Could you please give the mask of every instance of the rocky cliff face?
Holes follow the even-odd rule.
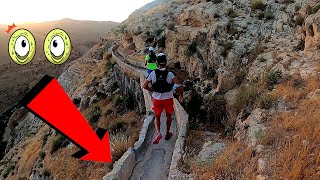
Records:
[[[118,43],[122,51],[134,57],[141,62],[149,46],[154,46],[157,52],[165,52],[169,58],[169,66],[177,66],[188,76],[182,77],[185,86],[186,100],[185,107],[190,116],[190,128],[198,130],[212,130],[217,129],[216,125],[221,123],[224,129],[222,134],[231,136],[261,152],[260,140],[267,132],[266,121],[275,115],[293,108],[293,102],[286,102],[291,96],[289,90],[281,90],[287,96],[273,96],[286,83],[298,85],[300,91],[311,93],[307,86],[310,76],[319,77],[319,24],[320,6],[319,1],[313,0],[210,0],[168,0],[161,3],[154,3],[147,6],[133,14],[119,26],[118,30],[108,34],[108,37]],[[261,174],[257,174],[257,178],[263,179],[265,157],[259,160]]]
[[[181,70],[186,72],[192,81],[193,88],[203,97],[213,96],[218,93],[229,94],[243,84],[254,81],[260,81],[268,72],[279,70],[284,76],[298,74],[304,77],[315,73],[315,57],[313,53],[317,52],[318,46],[318,11],[317,1],[307,0],[285,1],[251,1],[247,0],[233,1],[224,0],[214,1],[205,1],[191,0],[187,1],[173,0],[153,4],[135,13],[122,23],[118,30],[108,35],[120,43],[123,49],[130,53],[144,55],[147,46],[155,46],[157,51],[167,53],[171,63],[180,62]]]

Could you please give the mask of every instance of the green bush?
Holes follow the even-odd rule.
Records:
[[[99,106],[93,106],[89,114],[88,120],[92,123],[94,123],[98,121],[98,120],[101,116],[101,111]]]
[[[14,170],[15,166],[11,164],[5,169],[5,170],[3,174],[3,177],[6,178],[7,178],[11,171],[12,170]]]
[[[264,12],[259,12],[257,15],[258,19],[260,19],[260,20],[264,19],[265,15]]]
[[[105,112],[105,116],[107,116],[113,113],[113,110],[111,109],[107,109]]]
[[[255,11],[258,9],[262,10],[263,11],[264,10],[266,5],[264,4],[262,0],[252,0],[251,3],[251,8],[254,12]]]
[[[222,42],[222,46],[223,48],[220,55],[224,57],[227,57],[229,51],[233,48],[234,44],[235,43],[231,41],[227,41],[223,43]]]
[[[197,44],[194,40],[190,45],[189,43],[187,50],[186,55],[190,57],[190,56],[194,55],[197,51]]]
[[[126,28],[127,28],[127,25],[125,23],[124,25],[120,25],[119,28],[119,32],[123,34],[124,33]]]
[[[299,26],[302,26],[305,20],[301,15],[298,15],[295,21],[295,24]]]
[[[245,69],[241,69],[236,72],[235,83],[237,86],[241,85],[245,78],[247,74]]]
[[[157,44],[158,42],[158,47],[163,48],[167,47],[166,46],[166,37],[164,36],[162,36],[158,39]]]
[[[309,15],[313,13],[313,7],[312,9],[311,5],[308,4],[306,7],[306,8],[305,12],[306,10],[306,15]]]
[[[124,111],[125,110],[132,109],[134,108],[134,104],[133,99],[129,96],[126,95],[124,96],[117,95],[113,97],[113,102],[116,107],[117,113],[120,113]]]
[[[51,154],[55,152],[61,147],[64,142],[65,140],[66,142],[66,138],[60,134],[56,136],[53,141],[51,149]]]
[[[231,18],[235,18],[239,16],[237,12],[232,9],[229,9],[227,13],[227,15]]]
[[[266,83],[269,89],[273,89],[274,85],[276,85],[282,77],[282,72],[279,70],[275,71],[270,71],[267,75],[266,79]]]
[[[274,19],[274,15],[272,11],[267,11],[264,13],[264,17],[267,19],[265,20],[269,20]]]
[[[108,71],[109,73],[110,68],[111,70],[114,64],[111,64],[113,63],[109,60],[108,59],[105,65],[106,74]]]
[[[232,19],[230,20],[229,21],[227,25],[227,33],[232,36],[233,36],[238,33],[237,29],[236,28],[233,20]]]
[[[250,85],[248,86],[244,86],[240,88],[236,96],[235,102],[233,106],[236,113],[238,113],[243,109],[251,109],[254,104],[258,98],[259,92],[258,86],[256,85]]]
[[[44,159],[44,158],[46,155],[47,154],[43,151],[41,151],[39,155],[40,157],[40,159]]]
[[[44,169],[43,172],[43,176],[48,177],[52,176],[51,175],[51,173],[48,169]]]
[[[153,32],[154,35],[158,36],[162,35],[160,34],[165,30],[161,28],[157,29]]]
[[[173,22],[171,22],[167,24],[167,29],[172,31],[173,30],[175,29],[175,23]]]
[[[268,94],[264,94],[260,96],[259,100],[259,104],[260,108],[267,109],[271,108],[274,104],[274,97],[272,95]]]

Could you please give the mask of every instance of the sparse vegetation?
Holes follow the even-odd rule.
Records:
[[[258,156],[255,155],[253,148],[248,148],[246,144],[238,142],[234,143],[231,143],[225,151],[214,161],[208,165],[203,164],[195,162],[192,166],[192,170],[195,174],[199,175],[200,179],[255,179],[256,177],[257,168],[256,161],[258,160]],[[238,154],[241,153],[241,156]]]
[[[110,68],[111,70],[114,65],[110,60],[109,60],[107,60],[105,66],[105,73],[109,72]]]
[[[47,154],[43,151],[41,151],[39,155],[40,159],[44,159],[44,158],[46,155]]]
[[[222,55],[220,56],[227,57],[229,51],[233,48],[234,44],[235,43],[231,41],[227,41],[221,44],[223,48],[220,54]]]
[[[127,110],[130,110],[134,108],[134,105],[132,97],[128,96],[124,95],[126,96],[117,95],[115,97],[114,95],[113,102],[116,107],[117,111],[117,113],[125,112],[123,111]]]
[[[302,26],[305,20],[301,15],[298,15],[295,20],[295,24],[298,26]]]
[[[234,21],[232,19],[230,20],[229,21],[226,28],[227,28],[227,33],[232,36],[233,36],[238,33],[237,29],[236,29]]]
[[[190,57],[191,56],[195,54],[196,52],[197,54],[197,44],[194,40],[193,42],[191,42],[188,46],[186,53],[186,55]]]
[[[110,136],[110,140],[112,155],[113,159],[114,159],[118,160],[123,154],[124,153],[126,152],[128,148],[134,145],[135,141],[135,139],[127,136],[121,133],[117,133],[115,134],[111,134]]]
[[[94,123],[98,121],[101,116],[101,111],[99,106],[95,105],[91,107],[91,110],[87,119],[92,123]]]
[[[232,9],[229,9],[227,13],[227,15],[231,18],[235,18],[239,16],[237,12]]]
[[[166,37],[165,36],[161,36],[158,40],[157,43],[158,47],[163,48],[167,47],[166,46]]]
[[[320,164],[319,157],[320,151],[319,147],[320,139],[319,140],[320,131],[316,130],[320,128],[319,116],[320,116],[320,99],[311,99],[305,98],[308,94],[316,89],[320,88],[319,77],[311,77],[307,79],[306,86],[303,88],[296,88],[292,80],[284,82],[279,85],[282,88],[275,90],[284,98],[291,102],[290,103],[296,107],[296,109],[281,113],[272,118],[268,124],[270,127],[266,135],[262,140],[262,144],[272,148],[274,152],[272,157],[270,155],[268,173],[270,178],[277,177],[281,177],[285,179],[319,179],[319,174],[315,171]],[[287,99],[289,95],[291,99]]]
[[[309,15],[313,13],[313,9],[311,5],[309,3],[306,7],[305,12],[306,10],[306,15]]]
[[[315,5],[312,9],[312,14],[313,14],[317,13],[320,8],[320,4]]]
[[[265,5],[262,0],[251,0],[251,7],[252,11],[257,11],[255,10],[259,9],[263,11],[265,9]]]
[[[119,27],[119,32],[123,34],[125,31],[127,27],[127,25],[125,24],[121,25]]]
[[[267,109],[271,108],[274,104],[274,100],[275,101],[273,96],[271,94],[265,93],[266,94],[262,94],[259,98],[259,104],[260,108]]]
[[[232,110],[237,114],[241,112],[241,110],[246,109],[250,111],[252,109],[258,98],[259,93],[259,89],[257,84],[252,84],[254,85],[244,86],[240,87],[240,88],[236,96],[235,102],[233,105]]]
[[[43,176],[48,177],[52,176],[51,175],[51,172],[47,169],[45,168],[43,171]]]
[[[61,147],[62,147],[63,144],[66,140],[66,138],[60,134],[56,136],[53,141],[51,149],[51,154],[55,152]]]
[[[282,72],[279,70],[275,70],[277,71],[271,71],[267,73],[266,78],[266,83],[269,89],[273,89],[274,85],[276,85],[282,77]]]
[[[250,53],[248,58],[249,60],[249,62],[253,62],[258,56],[264,52],[265,47],[260,39],[259,41],[256,45],[254,49],[252,49]]]
[[[153,34],[156,36],[160,36],[164,30],[165,29],[159,28],[155,30],[154,30]]]
[[[272,11],[265,11],[264,14],[265,19],[268,20],[274,19],[274,15]]]
[[[296,2],[293,0],[283,0],[282,2],[285,4],[290,4]]]
[[[173,31],[175,28],[175,23],[173,22],[169,22],[167,25],[167,29]]]

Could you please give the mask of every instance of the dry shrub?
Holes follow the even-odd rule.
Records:
[[[257,9],[264,10],[266,6],[262,0],[251,0],[251,7],[252,11],[256,11]]]
[[[254,49],[252,49],[250,53],[248,58],[250,62],[253,62],[260,54],[264,53],[265,47],[265,46],[262,41],[261,38],[256,45]]]
[[[281,179],[319,179],[320,175],[317,169],[320,165],[320,150],[319,146],[320,142],[320,123],[319,119],[320,115],[320,99],[316,100],[304,99],[299,104],[299,109],[295,112],[282,113],[276,117],[270,122],[271,124],[270,130],[267,134],[266,138],[263,141],[264,145],[273,146],[274,153],[269,160],[269,168],[268,172],[271,179],[277,177],[281,177]]]
[[[122,155],[126,152],[128,148],[133,146],[136,141],[136,137],[134,137],[126,136],[125,134],[121,133],[117,133],[115,134],[111,134],[110,137],[111,150],[112,152],[113,161],[116,161],[121,158]]]
[[[295,102],[297,108],[293,111],[280,113],[269,121],[269,130],[262,142],[262,144],[271,148],[273,153],[270,157],[269,162],[268,174],[271,179],[320,179],[319,169],[320,163],[320,150],[319,146],[320,142],[320,123],[319,119],[320,115],[320,99],[309,99],[304,97],[309,93],[320,87],[319,79],[315,77],[307,79],[305,87],[301,89],[293,88],[289,81],[285,83],[277,89],[287,96],[289,101]]]
[[[236,143],[231,143],[225,151],[225,152],[218,156],[216,160],[212,164],[208,166],[206,165],[202,165],[198,163],[193,164],[192,169],[195,174],[199,175],[199,179],[255,179],[256,174],[257,170],[257,166],[256,162],[258,158],[255,154],[253,149],[248,147],[248,146],[239,142],[234,142]]]
[[[231,110],[236,113],[240,113],[242,109],[246,109],[251,110],[254,106],[259,97],[259,92],[260,90],[257,84],[252,84],[254,85],[244,86],[240,87],[240,88],[236,96],[235,102],[230,109]]]
[[[288,81],[279,84],[273,93],[273,95],[279,98],[279,97],[283,97],[283,100],[287,102],[296,103],[307,96],[310,92],[315,90],[316,89],[320,88],[320,84],[319,79],[318,77],[309,77],[305,82],[301,82],[299,83],[296,81],[303,81],[305,80],[300,80],[296,77],[295,77],[293,78],[292,78]]]

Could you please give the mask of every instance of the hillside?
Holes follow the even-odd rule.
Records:
[[[164,147],[154,146],[150,142],[145,148],[149,151],[146,158],[136,159],[137,164],[131,164],[137,171],[122,173],[132,178],[137,177],[144,178],[143,173],[147,173],[149,179],[202,179],[320,179],[320,121],[320,70],[319,45],[320,3],[316,0],[157,0],[137,10],[126,20],[112,30],[84,55],[64,70],[59,80],[75,103],[93,128],[102,127],[112,132],[111,143],[113,162],[105,164],[79,161],[69,157],[78,149],[60,135],[22,108],[14,111],[13,116],[7,118],[6,128],[3,138],[5,148],[4,157],[0,162],[0,176],[13,180],[19,177],[34,179],[101,179],[113,169],[119,169],[117,162],[124,163],[120,157],[138,140],[139,130],[144,133],[142,118],[145,113],[140,108],[147,105],[141,96],[142,92],[136,76],[132,69],[142,70],[137,64],[141,64],[144,60],[148,47],[153,46],[157,52],[165,52],[168,57],[168,68],[176,73],[184,86],[185,100],[181,105],[186,111],[189,118],[187,132],[175,142],[161,142],[173,147],[173,151],[163,151]],[[161,167],[168,163],[163,161],[164,152],[171,152],[174,159],[180,159],[173,167],[164,167],[160,170],[161,176],[156,176],[152,173],[158,166],[151,166],[158,161]],[[113,43],[114,56],[106,49]],[[121,58],[120,62],[114,62],[115,54]],[[152,153],[156,161],[148,161]],[[170,174],[172,169],[176,170],[174,174]]]
[[[99,42],[101,37],[105,36],[105,34],[113,28],[117,26],[117,23],[111,22],[80,21],[68,19],[62,19],[64,20],[57,21],[38,23],[17,24],[17,28],[8,34],[3,31],[8,27],[4,25],[0,25],[1,30],[0,35],[0,59],[1,70],[0,73],[0,85],[1,83],[0,92],[1,92],[0,99],[0,113],[10,108],[38,81],[46,74],[56,77],[58,77],[61,73],[72,61],[81,57],[93,46]],[[71,56],[65,64],[57,66],[52,64],[48,61],[46,59],[43,52],[43,42],[47,34],[54,28],[60,28],[66,31],[69,35],[71,39],[73,48],[72,51]],[[35,38],[37,47],[36,51],[36,55],[33,61],[27,65],[23,65],[23,66],[15,64],[10,58],[8,54],[8,42],[11,34],[19,28],[24,28],[32,32]]]
[[[310,0],[251,0],[241,0],[237,1],[225,0],[172,0],[159,3],[154,2],[138,10],[119,26],[118,30],[109,33],[108,38],[112,39],[118,43],[121,51],[137,61],[143,61],[148,46],[155,46],[157,52],[165,52],[169,57],[169,67],[176,71],[187,75],[182,77],[185,86],[186,100],[184,106],[187,110],[190,120],[190,133],[187,141],[185,159],[180,168],[184,172],[200,179],[290,179],[319,179],[319,173],[319,160],[318,156],[320,149],[316,142],[318,122],[314,119],[319,111],[315,110],[313,114],[304,107],[317,106],[319,99],[316,94],[319,90],[319,45],[318,32],[320,5],[318,1]],[[302,155],[293,149],[300,149],[302,145],[306,148]],[[305,114],[306,117],[294,116],[292,114]],[[215,132],[215,136],[202,135]],[[236,157],[240,153],[245,157]],[[206,167],[205,163],[214,163]],[[302,163],[306,161],[311,163]]]

